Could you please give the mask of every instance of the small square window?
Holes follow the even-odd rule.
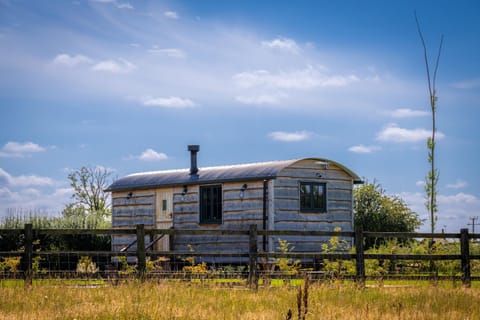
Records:
[[[300,211],[326,212],[326,183],[302,182],[300,185]]]

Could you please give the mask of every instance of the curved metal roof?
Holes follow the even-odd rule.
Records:
[[[198,174],[190,175],[190,169],[170,170],[149,172],[137,173],[126,176],[115,181],[110,185],[106,191],[122,191],[138,189],[149,189],[159,187],[221,182],[242,181],[268,179],[275,178],[281,170],[294,163],[303,160],[312,160],[325,161],[334,164],[347,172],[353,179],[357,183],[362,180],[354,173],[342,165],[333,161],[327,159],[313,158],[301,159],[277,161],[234,165],[199,168]]]

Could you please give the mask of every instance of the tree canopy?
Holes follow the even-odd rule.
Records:
[[[413,232],[422,225],[422,221],[417,214],[409,208],[403,199],[395,195],[387,195],[380,185],[376,182],[370,183],[368,182],[358,187],[354,191],[354,199],[355,221],[355,225],[361,225],[364,231],[381,232]],[[367,239],[366,246],[371,248],[375,243],[375,239]],[[383,240],[377,239],[378,242]]]

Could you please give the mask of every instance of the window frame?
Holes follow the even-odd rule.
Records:
[[[299,186],[299,206],[300,212],[315,213],[327,213],[327,182],[307,181],[300,181]],[[323,190],[321,197],[322,205],[321,207],[315,207],[315,196],[313,190],[313,186],[321,186]],[[310,206],[302,206],[302,186],[310,186],[309,197]]]
[[[199,224],[223,224],[223,188],[222,184],[213,184],[211,185],[205,185],[199,186]],[[205,203],[204,192],[208,192],[207,199],[209,203]]]

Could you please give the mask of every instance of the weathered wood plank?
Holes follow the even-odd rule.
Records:
[[[298,187],[300,181],[302,180],[297,178],[293,177],[278,177],[275,181],[275,187],[284,188],[293,188]],[[325,182],[329,184],[333,184],[334,186],[338,183],[340,189],[344,184],[351,185],[352,182],[350,178],[340,177],[336,177],[338,178],[333,178],[322,181],[318,180],[318,182]],[[315,181],[317,180],[308,179],[311,181]]]
[[[154,216],[155,214],[155,208],[151,206],[146,207],[142,206],[132,207],[134,206],[124,207],[117,207],[119,206],[112,208],[112,214],[114,217],[131,216]]]
[[[327,205],[329,200],[346,200],[344,201],[352,200],[352,191],[350,190],[340,190],[334,189],[336,190],[331,190],[327,188]]]
[[[197,214],[175,214],[173,217],[173,221],[176,226],[176,224],[187,223],[199,223],[199,215]]]
[[[284,222],[275,222],[275,230],[281,230],[304,231],[332,231],[334,227],[340,227],[342,231],[350,231],[352,228],[351,221],[327,221],[323,222],[318,222],[312,223],[304,222],[306,223]]]
[[[345,212],[331,213],[322,213],[300,214],[297,212],[290,212],[286,213],[280,212],[275,215],[275,221],[278,222],[294,222],[292,223],[301,222],[319,222],[342,221],[351,221],[352,217],[350,212],[346,211]]]
[[[132,225],[143,224],[146,226],[154,226],[155,222],[153,218],[147,218],[135,217],[137,218],[128,219],[122,220],[124,219],[112,219],[112,227],[116,227],[127,226],[131,227]]]
[[[247,188],[244,192],[244,197],[243,201],[261,200],[263,197],[263,190],[261,189],[253,189]],[[234,190],[228,191],[224,190],[223,196],[223,200],[225,201],[232,200],[240,200],[240,189],[236,190]]]
[[[114,206],[126,206],[145,205],[154,205],[155,201],[154,197],[145,197],[141,198],[137,197],[133,198],[133,197],[128,199],[126,198],[117,198],[112,200],[113,207]]]
[[[149,190],[138,190],[130,191],[116,192],[112,192],[112,199],[120,198],[131,198],[150,197],[154,197],[155,195],[155,190],[151,189],[147,189]],[[130,192],[132,192],[132,194],[130,197]]]
[[[248,236],[238,235],[193,235],[189,236],[185,235],[177,235],[175,238],[175,243],[179,245],[183,244],[187,245],[188,244],[195,245],[204,244],[221,245],[225,245],[232,246],[232,244],[240,246],[248,240]]]
[[[335,170],[331,169],[325,170],[296,169],[291,167],[282,171],[279,176],[286,178],[295,178],[309,180],[322,181],[326,181],[334,179],[337,180],[348,180],[352,181],[352,179],[344,172],[340,170]]]
[[[259,199],[260,200],[256,200],[232,201],[228,201],[224,202],[223,208],[224,212],[233,211],[241,211],[260,210],[261,212],[263,205],[263,201]]]

